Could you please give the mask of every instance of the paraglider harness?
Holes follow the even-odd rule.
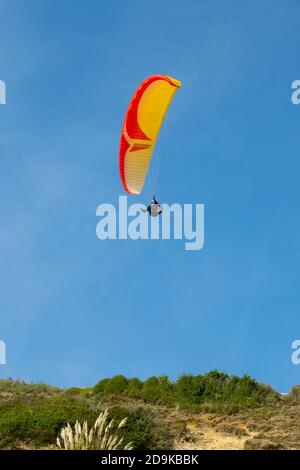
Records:
[[[151,216],[155,217],[161,214],[163,210],[163,209],[160,203],[156,200],[155,195],[151,201],[150,205],[147,206],[147,211]]]

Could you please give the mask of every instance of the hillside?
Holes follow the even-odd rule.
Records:
[[[122,419],[128,416],[128,425],[123,429],[124,442],[132,442],[136,449],[300,449],[300,428],[298,424],[300,416],[300,405],[298,388],[294,388],[288,396],[282,396],[268,386],[258,383],[247,375],[241,378],[214,371],[208,374],[195,376],[183,375],[174,383],[166,377],[152,377],[143,382],[138,379],[128,379],[121,375],[108,379],[102,380],[92,388],[84,389],[77,388],[62,389],[41,384],[27,384],[19,381],[7,380],[0,380],[0,449],[55,449],[57,436],[61,428],[69,422],[73,425],[77,419],[82,422],[86,419],[91,426],[101,410],[109,408],[111,417]]]

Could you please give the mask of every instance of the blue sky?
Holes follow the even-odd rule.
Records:
[[[0,79],[7,83],[7,104],[0,107],[0,192],[1,207],[0,238],[0,338],[7,343],[7,366],[0,366],[0,375],[67,386],[88,386],[117,373],[144,378],[151,375],[168,374],[172,379],[184,372],[199,374],[214,368],[237,374],[248,373],[284,392],[300,380],[300,366],[291,366],[291,342],[300,338],[299,260],[299,198],[299,142],[300,106],[291,105],[291,83],[300,77],[300,67],[297,52],[300,41],[299,18],[300,4],[295,0],[212,1],[140,1],[0,0]],[[181,241],[101,241],[96,238],[96,207],[103,202],[115,203],[123,192],[118,175],[118,148],[121,125],[130,97],[141,80],[154,73],[166,73],[182,81],[161,134],[159,146],[164,148],[158,196],[162,202],[205,203],[205,248],[199,252],[187,252]],[[145,193],[137,201],[147,202]]]

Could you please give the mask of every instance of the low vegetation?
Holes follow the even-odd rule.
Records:
[[[157,377],[151,377],[143,382],[136,378],[128,379],[121,375],[108,379],[108,378],[102,380],[92,388],[92,392],[97,395],[102,397],[113,396],[133,398],[152,403],[163,403],[172,406],[179,406],[184,409],[197,409],[198,405],[209,404],[235,404],[243,406],[255,406],[267,403],[279,401],[279,395],[270,387],[256,381],[246,374],[244,377],[231,376],[215,370],[203,375],[183,375],[175,382],[170,381],[167,376]]]
[[[255,449],[300,448],[300,432],[298,428],[300,413],[300,398],[299,387],[294,387],[288,395],[283,397],[270,387],[256,381],[249,376],[240,377],[228,375],[222,372],[212,371],[202,375],[182,375],[175,381],[171,381],[167,376],[151,377],[144,381],[137,378],[127,378],[121,375],[101,380],[92,388],[71,388],[66,390],[41,384],[27,384],[19,381],[7,380],[0,380],[0,449],[37,449],[50,448],[57,449],[56,443],[58,435],[61,448],[71,448],[75,441],[80,448],[100,448],[101,440],[95,441],[96,432],[95,422],[101,413],[102,419],[107,408],[105,419],[110,427],[115,444],[146,450],[176,448],[190,449],[213,448],[240,448]],[[127,423],[117,429],[114,423]],[[93,441],[89,443],[87,438],[93,434]]]

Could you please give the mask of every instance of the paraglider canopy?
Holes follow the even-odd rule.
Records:
[[[169,106],[175,93],[181,84],[178,80],[164,75],[153,75],[142,82],[131,99],[124,121],[121,135],[119,155],[119,160],[120,176],[124,189],[130,194],[140,194],[142,190],[156,141],[163,121]]]

